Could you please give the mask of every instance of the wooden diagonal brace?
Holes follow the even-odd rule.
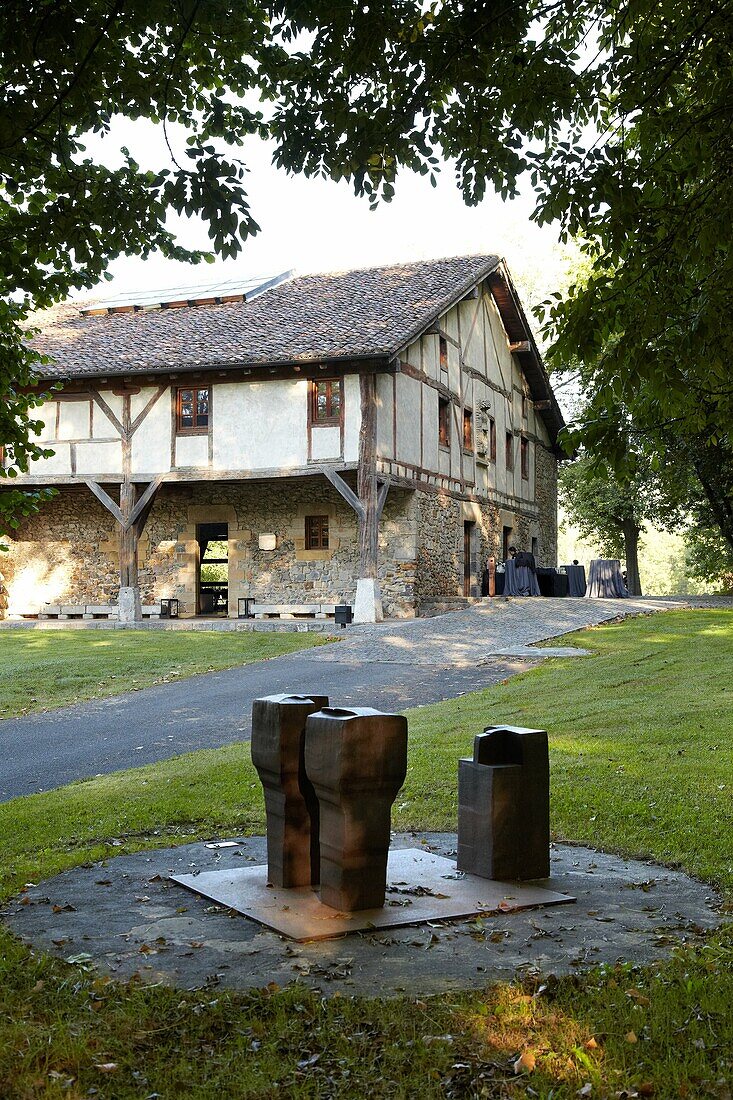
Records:
[[[95,402],[105,414],[119,433],[121,437],[125,435],[122,423],[116,415],[108,403],[97,390],[91,389],[91,396]]]
[[[157,390],[151,397],[143,409],[132,422],[130,428],[129,433],[130,437],[134,434],[139,426],[146,418],[148,414],[159,399],[167,390],[168,386],[160,386]]]
[[[85,483],[95,496],[112,515],[124,530],[126,521],[120,508],[117,504],[102,488],[99,484],[90,479],[85,479]]]
[[[129,529],[138,521],[152,504],[155,496],[164,479],[163,476],[159,476],[150,482],[141,496],[136,502],[126,522],[123,523],[124,529]]]
[[[379,487],[377,499],[377,521],[380,518],[383,510],[390,487],[390,483],[387,479]]]
[[[328,480],[353,509],[361,521],[365,519],[365,509],[360,499],[336,471],[327,469],[323,471]]]

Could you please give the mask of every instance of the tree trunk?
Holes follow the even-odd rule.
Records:
[[[731,483],[731,452],[718,444],[708,444],[693,460],[693,466],[713,515],[723,537],[733,552],[733,487]]]
[[[623,532],[627,577],[627,588],[630,595],[635,596],[642,596],[638,559],[638,550],[640,527],[631,519],[623,521],[622,528]]]

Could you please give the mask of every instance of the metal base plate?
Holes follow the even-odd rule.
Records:
[[[313,888],[284,889],[267,886],[267,866],[261,866],[170,876],[171,880],[221,905],[234,910],[296,941],[323,940],[358,931],[418,924],[430,921],[464,918],[483,913],[510,912],[530,908],[574,902],[574,897],[544,889],[534,884],[504,883],[457,872],[455,861],[418,849],[402,849],[389,852],[386,902],[383,908],[344,913],[322,904]]]

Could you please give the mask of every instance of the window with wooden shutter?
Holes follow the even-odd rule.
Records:
[[[443,398],[439,398],[438,403],[438,419],[439,445],[446,448],[450,448],[450,403],[448,399]]]
[[[507,432],[505,442],[505,451],[506,467],[507,471],[513,471],[514,467],[514,438],[512,432]]]
[[[209,387],[186,387],[177,389],[176,418],[176,426],[177,434],[205,434],[208,430],[210,415],[210,392]]]
[[[327,515],[305,516],[305,549],[310,550],[317,550],[328,549],[329,545],[329,520]]]
[[[336,424],[340,423],[343,402],[342,379],[318,379],[310,382],[310,403],[311,423],[316,424]]]

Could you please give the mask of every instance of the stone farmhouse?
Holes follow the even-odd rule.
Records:
[[[53,486],[58,494],[15,532],[2,562],[8,615],[116,616],[128,620],[159,613],[160,599],[176,598],[180,615],[329,617],[338,603],[356,604],[356,618],[407,617],[480,593],[480,571],[488,555],[504,558],[510,543],[534,551],[539,564],[555,565],[557,440],[563,419],[507,268],[499,256],[478,255],[274,280],[267,283],[155,296],[103,304],[66,304],[44,318],[34,345],[49,358],[41,385],[58,385],[40,409],[40,442],[50,453],[13,481],[15,486]]]

